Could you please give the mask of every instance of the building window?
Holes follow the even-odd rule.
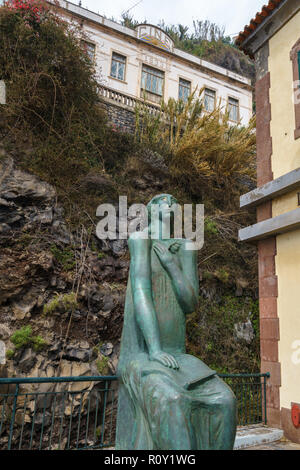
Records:
[[[119,54],[113,52],[112,56],[111,71],[110,76],[117,79],[124,81],[125,79],[125,75],[126,57],[123,56]]]
[[[228,102],[228,108],[229,118],[231,121],[238,122],[239,120],[239,101],[236,99],[229,97]]]
[[[155,102],[159,103],[163,96],[164,82],[164,72],[154,68],[143,65],[142,72],[141,91],[143,97],[145,94],[145,98]]]
[[[183,101],[183,102],[187,102],[189,97],[191,93],[191,82],[188,81],[180,78],[179,81],[179,99]]]
[[[214,111],[215,107],[216,97],[216,92],[213,90],[206,88],[205,87],[204,96],[204,107],[206,111],[210,112]]]
[[[92,62],[94,61],[95,57],[95,44],[88,42],[84,40],[82,40],[81,43],[81,45],[84,51]]]

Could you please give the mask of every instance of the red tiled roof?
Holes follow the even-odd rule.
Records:
[[[240,32],[238,37],[236,40],[236,45],[243,49],[241,45],[247,38],[250,34],[254,32],[260,24],[264,22],[265,20],[284,0],[270,0],[268,4],[268,5],[263,6],[262,10],[256,14],[256,17],[251,20],[249,25],[245,26],[244,31]]]

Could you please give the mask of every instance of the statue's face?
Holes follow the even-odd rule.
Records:
[[[155,203],[159,205],[162,211],[163,210],[168,211],[172,205],[177,203],[177,200],[171,195],[161,195]]]
[[[174,215],[172,211],[171,212],[171,207],[173,204],[177,204],[177,200],[171,195],[167,194],[163,194],[152,200],[151,205],[158,205],[159,207],[159,219],[165,221],[166,223],[169,218],[172,222],[174,218]]]

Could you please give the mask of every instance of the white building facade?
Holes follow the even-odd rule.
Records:
[[[204,99],[205,107],[208,111],[213,109],[219,102],[224,110],[228,109],[231,121],[247,125],[252,115],[252,92],[251,81],[247,78],[175,48],[173,41],[164,31],[157,27],[147,24],[138,25],[135,30],[125,27],[98,14],[67,1],[60,0],[60,14],[66,19],[80,26],[84,37],[83,46],[86,51],[95,62],[96,71],[102,84],[101,91],[102,97],[109,103],[120,108],[133,111],[137,102],[146,100],[147,104],[154,109],[158,107],[162,99],[166,102],[171,98],[185,100],[195,88],[199,89],[204,88]]]

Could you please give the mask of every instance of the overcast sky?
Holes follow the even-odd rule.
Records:
[[[180,23],[188,26],[192,26],[193,20],[198,19],[204,20],[208,19],[213,22],[226,27],[226,33],[229,35],[234,35],[244,28],[255,15],[257,11],[261,10],[262,6],[269,2],[266,0],[143,0],[136,6],[134,6],[139,0],[106,0],[105,2],[97,0],[82,0],[82,6],[109,17],[113,17],[119,21],[121,13],[133,7],[130,12],[138,21],[143,22],[145,18],[149,23],[156,24],[163,18],[167,24],[176,24]],[[75,4],[79,0],[72,0]]]

